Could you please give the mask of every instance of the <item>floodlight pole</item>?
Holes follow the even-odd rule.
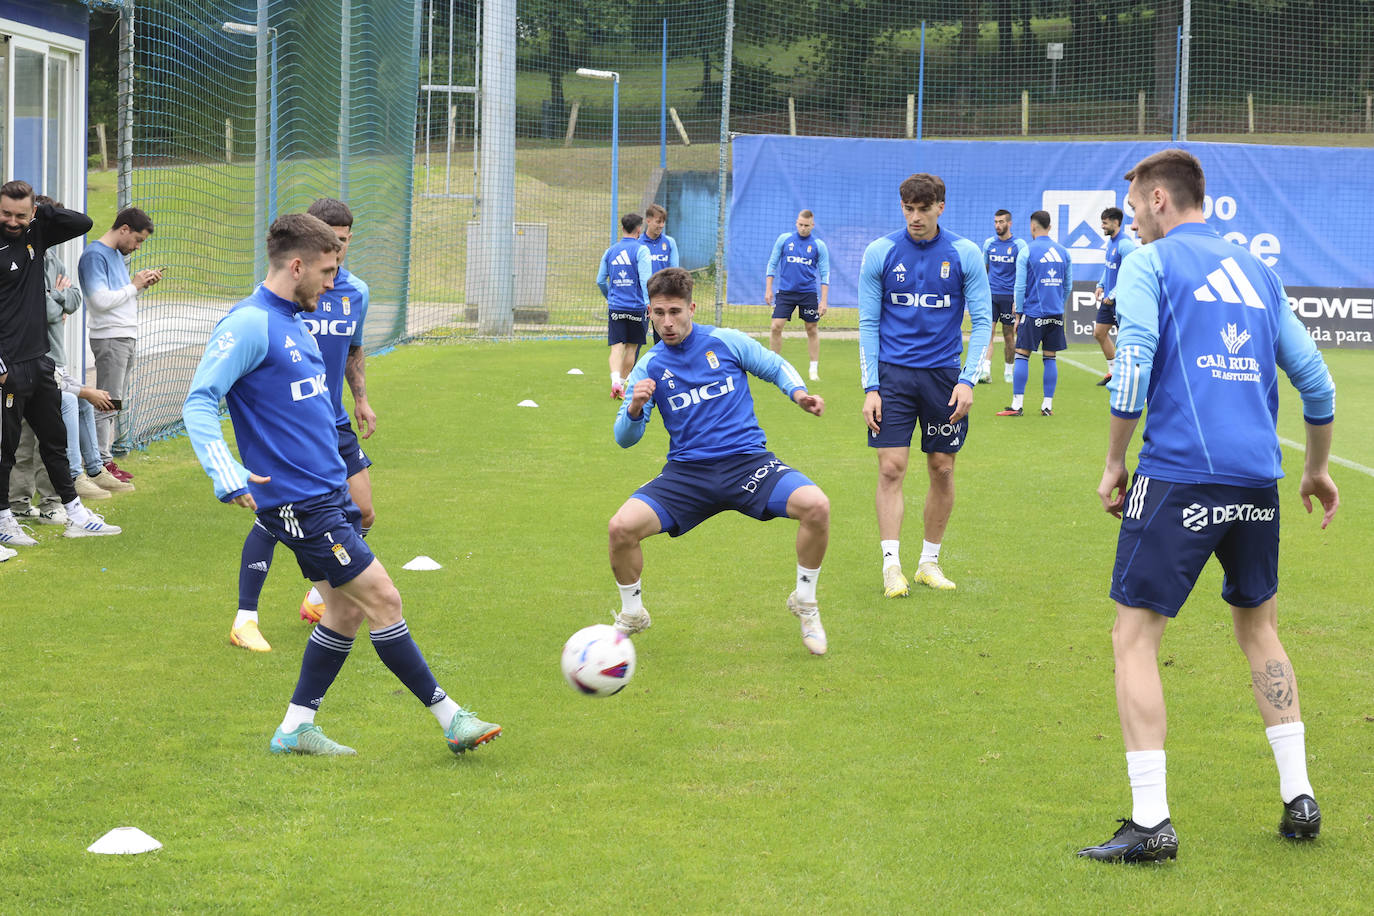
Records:
[[[618,117],[620,72],[586,68],[578,68],[574,73],[585,78],[603,80],[612,82],[613,88],[612,149],[611,186],[611,245],[620,237],[617,229],[619,216],[618,209]]]

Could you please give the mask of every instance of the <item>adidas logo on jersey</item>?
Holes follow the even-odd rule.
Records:
[[[1039,259],[1041,263],[1063,263],[1063,259],[1055,248],[1049,248],[1043,256]]]
[[[892,273],[903,273],[907,272],[907,268],[905,267],[903,263],[899,262],[899,264],[892,268]]]
[[[256,571],[266,574],[269,570],[269,564],[265,561],[257,561],[249,564],[249,568]]]
[[[285,338],[284,346],[288,348],[296,347],[297,343],[288,334]]]
[[[1200,302],[1212,302],[1221,301],[1263,310],[1265,306],[1258,294],[1233,257],[1224,258],[1219,267],[1207,275],[1207,282],[1195,290],[1193,296]]]
[[[628,251],[623,249],[612,259],[611,263],[617,265],[629,265],[632,263]]]

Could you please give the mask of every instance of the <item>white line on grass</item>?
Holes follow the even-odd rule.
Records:
[[[1333,454],[1329,456],[1329,461],[1367,476],[1374,477],[1374,469]],[[1062,354],[1056,357],[1061,363],[1065,363],[1100,377],[1105,373],[1105,369],[1091,366],[1065,357]],[[1282,437],[1278,439],[1282,444],[1301,452],[1305,452],[1305,444]]]

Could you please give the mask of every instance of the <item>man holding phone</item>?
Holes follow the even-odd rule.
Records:
[[[118,467],[113,461],[112,446],[115,436],[115,422],[133,372],[138,327],[137,316],[137,294],[160,281],[165,268],[143,269],[130,276],[126,261],[154,231],[153,223],[147,214],[136,206],[119,211],[110,230],[86,247],[79,262],[79,279],[87,300],[89,339],[96,366],[96,387],[107,391],[115,406],[115,410],[99,411],[96,416],[97,435],[101,460],[107,471],[127,483],[132,476]]]

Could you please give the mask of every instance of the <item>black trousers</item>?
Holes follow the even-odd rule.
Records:
[[[55,376],[55,363],[47,354],[40,357],[11,364],[6,381],[0,388],[0,506],[8,505],[10,475],[16,460],[16,454],[21,434],[21,422],[27,422],[33,430],[38,442],[40,455],[55,491],[64,503],[70,503],[76,496],[66,453],[67,433],[61,410],[61,394]]]

